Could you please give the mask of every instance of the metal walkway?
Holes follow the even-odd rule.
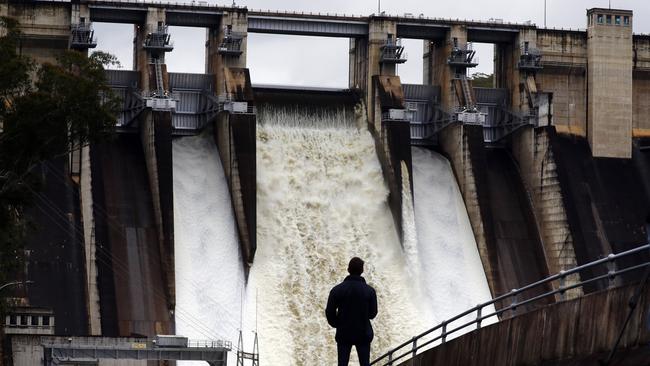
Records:
[[[173,135],[190,135],[198,133],[221,111],[227,111],[233,113],[255,113],[254,108],[244,103],[234,101],[226,95],[218,96],[214,93],[214,79],[212,75],[208,74],[176,73],[168,73],[169,79],[170,99],[174,101],[172,112]],[[106,74],[110,87],[123,100],[123,107],[117,122],[118,132],[129,132],[138,128],[138,117],[147,107],[146,98],[142,94],[139,84],[140,76],[139,71],[107,70]],[[157,82],[162,85],[162,79]]]
[[[488,143],[495,143],[522,127],[528,125],[535,125],[537,116],[521,116],[510,111],[508,100],[509,96],[507,89],[482,88],[473,88],[474,97],[470,97],[479,114],[485,115],[485,121],[469,121],[458,117],[463,111],[445,111],[441,108],[439,100],[441,90],[436,86],[411,84],[402,84],[404,92],[406,108],[410,117],[411,131],[411,145],[433,145],[437,143],[437,134],[450,124],[457,121],[467,123],[478,123],[483,126],[484,136],[484,141]],[[471,112],[464,115],[471,115]]]

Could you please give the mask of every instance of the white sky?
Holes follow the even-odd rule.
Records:
[[[253,83],[319,86],[330,87],[347,87],[348,73],[348,39],[336,38],[248,34],[248,65]],[[486,20],[496,18],[514,22],[531,21],[539,26],[544,25],[544,0],[381,0],[381,9],[389,14],[400,14],[409,13],[433,17]],[[237,0],[236,4],[251,9],[263,9],[365,15],[377,12],[378,0]],[[167,54],[168,69],[172,72],[191,72],[200,73],[204,71],[204,54],[205,30],[200,28],[169,27],[175,50]],[[608,0],[547,0],[547,26],[553,28],[586,28],[586,9],[594,7],[608,7]],[[126,70],[132,67],[132,51],[133,29],[131,25],[120,25],[95,23],[95,33],[98,38],[98,48],[116,55]],[[422,83],[422,40],[404,40],[409,61],[399,67],[398,72],[404,83]],[[630,9],[634,11],[634,33],[650,33],[650,0],[611,0],[612,8]],[[471,72],[492,72],[492,45],[477,45],[480,65]],[[221,5],[230,5],[230,2],[216,1]],[[212,4],[216,0],[207,0]]]

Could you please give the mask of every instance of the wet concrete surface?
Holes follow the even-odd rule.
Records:
[[[498,278],[502,292],[501,293],[520,288],[526,285],[537,281],[549,275],[540,238],[533,213],[530,201],[513,159],[505,149],[486,149],[487,184],[488,202],[489,206],[487,223],[491,225],[497,264]],[[527,298],[535,294],[544,292],[544,287],[522,294]]]
[[[567,213],[574,241],[576,258],[579,265],[593,261],[612,253],[617,253],[637,247],[647,242],[646,224],[650,211],[650,203],[647,186],[649,182],[647,178],[650,167],[650,159],[636,147],[632,159],[595,158],[591,156],[591,151],[586,138],[566,135],[551,134],[551,142],[558,169],[558,176],[562,189]],[[628,266],[648,258],[647,253],[624,259],[621,265]],[[606,273],[607,267],[582,272],[582,280]],[[600,281],[587,287],[586,292],[604,288],[609,285],[607,281]],[[623,277],[623,282],[629,282],[638,276],[632,275]]]
[[[172,320],[167,307],[169,302],[166,295],[151,192],[139,135],[119,135],[113,142],[93,147],[91,153],[93,181],[94,212],[96,223],[96,239],[98,247],[99,286],[100,290],[102,323],[103,334],[109,336],[151,336],[157,334],[168,334],[172,329]]]
[[[61,335],[87,335],[87,312],[85,300],[85,279],[83,238],[79,207],[79,193],[77,184],[70,179],[66,156],[39,164],[34,170],[34,174],[43,182],[40,190],[35,190],[32,205],[26,209],[25,213],[30,225],[26,242],[26,279],[35,283],[27,286],[26,293],[30,306],[47,308],[51,308],[55,315],[55,333]]]

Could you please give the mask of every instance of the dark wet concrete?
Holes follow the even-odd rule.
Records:
[[[26,259],[27,279],[36,282],[27,286],[27,296],[30,306],[52,308],[55,314],[55,332],[59,335],[88,335],[87,314],[85,299],[85,280],[83,234],[80,219],[78,186],[69,177],[66,156],[41,163],[33,172],[40,178],[43,184],[40,191],[36,191],[32,206],[26,210],[26,216],[30,222],[26,245]]]
[[[98,247],[98,255],[99,283],[103,334],[109,336],[119,336],[167,334],[172,330],[172,320],[167,307],[168,301],[165,291],[160,251],[155,222],[151,192],[139,135],[119,135],[113,142],[93,147],[91,154],[92,164],[94,211],[96,223],[96,239]]]

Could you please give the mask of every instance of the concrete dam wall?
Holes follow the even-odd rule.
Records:
[[[532,25],[375,15],[360,17],[264,12],[237,7],[83,0],[0,4],[0,13],[21,20],[25,34],[20,50],[40,62],[54,62],[90,21],[134,23],[134,71],[107,71],[110,86],[124,99],[115,139],[42,164],[36,171],[45,184],[28,212],[38,228],[29,236],[25,277],[37,283],[14,296],[25,306],[55,313],[56,325],[43,330],[58,335],[151,338],[158,334],[176,334],[235,342],[243,327],[245,351],[251,350],[256,329],[263,361],[276,366],[329,363],[334,361],[333,331],[322,316],[328,290],[344,276],[347,259],[356,254],[367,260],[366,279],[378,290],[380,306],[373,357],[466,309],[551,275],[647,243],[650,212],[650,163],[646,104],[650,66],[650,38],[632,33],[630,12],[613,9],[589,9],[587,32],[544,29]],[[624,297],[629,291],[616,292],[608,288],[638,281],[638,272],[553,295],[536,305],[525,306],[484,323],[486,336],[455,334],[454,342],[420,357],[423,363],[435,359],[454,364],[474,355],[456,344],[488,340],[496,365],[507,354],[521,355],[519,346],[559,323],[565,331],[577,323],[585,333],[598,325],[598,305]],[[349,89],[252,86],[246,62],[249,32],[350,38]],[[172,50],[168,25],[206,28],[206,74],[169,73],[164,54]],[[467,74],[474,65],[470,42],[495,43],[495,88],[473,88]],[[398,38],[423,40],[424,85],[402,85],[395,65],[406,62]],[[586,322],[569,322],[562,312],[591,303]],[[613,270],[602,267],[564,278],[568,286]],[[45,353],[40,336],[27,337],[33,359],[42,361]],[[639,252],[619,265],[645,264],[649,256]],[[598,15],[619,16],[620,24],[603,24]],[[526,296],[559,288],[555,282]],[[91,36],[76,49],[88,52]],[[21,349],[22,338],[14,333],[15,350]],[[607,80],[621,81],[607,93]],[[511,305],[504,301],[494,304],[497,310]],[[602,347],[584,351],[598,354]]]
[[[171,302],[163,281],[164,274],[153,209],[152,197],[140,139],[133,135],[121,135],[113,142],[91,148],[91,158],[93,170],[93,193],[98,271],[98,281],[101,304],[102,334],[114,336],[151,335],[156,333],[173,331],[173,320],[169,311]]]

